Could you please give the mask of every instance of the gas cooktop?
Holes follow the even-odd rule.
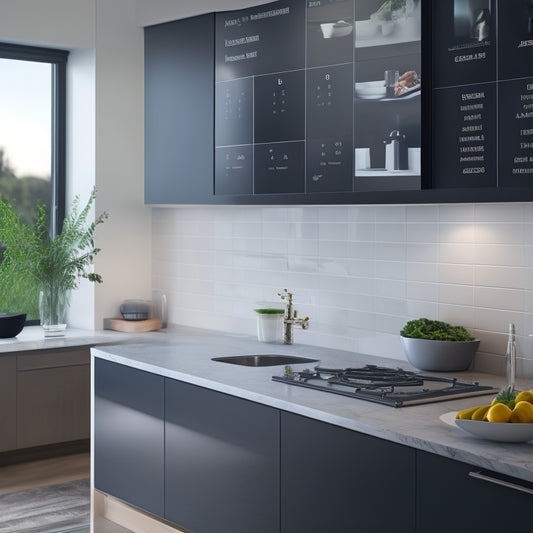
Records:
[[[373,365],[367,365],[361,368],[347,368],[339,369],[316,366],[312,369],[305,369],[301,371],[293,371],[291,366],[285,366],[285,373],[280,376],[273,376],[272,380],[288,384],[327,392],[395,407],[400,407],[448,400],[466,397],[499,393],[499,389],[488,386],[483,386],[476,382],[462,382],[455,378],[426,375],[398,368],[390,368]]]

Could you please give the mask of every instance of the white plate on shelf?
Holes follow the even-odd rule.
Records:
[[[359,82],[355,83],[355,90],[356,96],[360,98],[371,99],[376,99],[385,97],[386,93],[386,89],[384,80],[377,80],[375,81],[363,82]]]
[[[456,419],[457,411],[441,415],[440,419],[445,423],[451,425],[455,425],[464,431],[470,434],[483,439],[498,442],[512,442],[517,443],[529,441],[533,439],[533,423],[495,423],[484,421],[477,421]]]

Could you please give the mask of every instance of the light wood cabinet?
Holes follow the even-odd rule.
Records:
[[[11,451],[40,446],[90,439],[90,351],[89,346],[77,349],[22,352],[12,355],[0,357],[0,426],[2,430],[2,437],[0,441],[0,451]]]
[[[0,452],[12,449],[16,447],[16,356],[0,356],[0,426],[1,430],[0,445]]]

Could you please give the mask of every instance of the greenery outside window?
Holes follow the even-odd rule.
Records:
[[[66,68],[68,51],[0,43],[0,154],[0,199],[12,204],[24,223],[31,224],[36,205],[45,204],[49,216],[49,229],[51,237],[58,232],[65,213],[65,148]],[[27,323],[37,323],[39,318],[38,305],[38,289],[33,280],[24,278],[18,279],[13,282],[0,278],[0,312],[27,312]],[[2,259],[3,245],[0,241],[0,263]]]

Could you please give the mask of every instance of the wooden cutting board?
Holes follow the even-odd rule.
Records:
[[[154,331],[161,329],[162,325],[161,321],[157,319],[135,320],[125,320],[121,318],[108,318],[104,320],[104,329],[109,329],[122,332],[133,333],[138,333]]]

